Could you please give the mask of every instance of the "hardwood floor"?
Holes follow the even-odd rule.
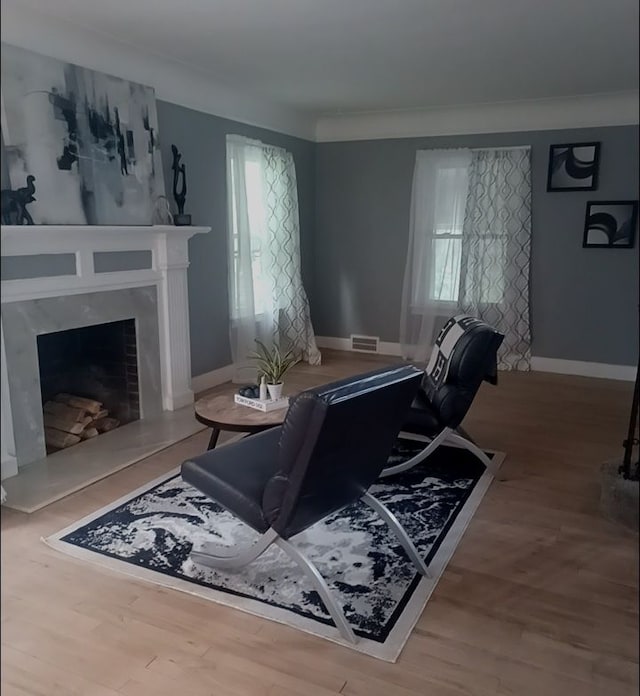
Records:
[[[490,694],[525,696],[630,696],[638,691],[638,536],[602,519],[598,511],[600,462],[620,456],[631,399],[631,384],[539,373],[501,374],[499,387],[483,386],[464,425],[481,445],[507,452],[502,481],[493,482],[396,665],[385,663],[277,624],[189,596],[112,573],[62,555],[45,546],[40,539],[165,472],[206,447],[208,432],[203,432],[30,516],[2,508],[2,696],[11,696],[321,696],[486,696]],[[322,368],[299,367],[292,377],[302,387],[371,369],[381,358],[325,351]]]

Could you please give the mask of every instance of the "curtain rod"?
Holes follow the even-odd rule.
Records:
[[[524,145],[522,146],[495,147],[475,148],[469,148],[473,151],[502,151],[519,150],[523,149],[528,150],[532,149],[530,145]]]

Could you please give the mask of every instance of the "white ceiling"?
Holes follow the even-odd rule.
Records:
[[[638,89],[638,0],[103,0],[14,0],[14,4],[35,8],[140,49],[196,68],[217,82],[315,116],[340,113],[412,109],[627,91]]]

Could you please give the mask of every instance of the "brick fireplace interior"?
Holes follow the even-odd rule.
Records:
[[[42,334],[37,337],[39,371],[45,426],[50,426],[52,417],[56,418],[61,414],[68,418],[70,412],[61,407],[61,413],[51,413],[51,408],[44,405],[58,401],[61,394],[93,400],[102,403],[102,415],[106,409],[112,425],[115,420],[120,426],[140,418],[140,405],[135,320],[128,319],[57,332]],[[59,448],[47,441],[47,451],[54,451]],[[54,420],[56,426],[62,429],[61,421]],[[71,444],[77,444],[76,437],[71,437]],[[77,428],[71,428],[71,432],[78,432]],[[93,414],[86,412],[87,417]]]

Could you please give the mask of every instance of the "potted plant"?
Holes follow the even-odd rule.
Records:
[[[288,350],[286,353],[282,354],[278,346],[274,344],[271,349],[267,348],[264,343],[256,339],[256,343],[258,348],[252,357],[256,360],[258,369],[259,377],[264,377],[265,379],[270,398],[274,400],[281,398],[283,385],[283,378],[285,374],[297,361],[292,350]]]

